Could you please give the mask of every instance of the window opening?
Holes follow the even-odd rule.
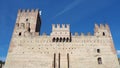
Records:
[[[97,49],[97,53],[100,53],[100,49]]]
[[[21,36],[21,32],[20,31],[19,36]]]
[[[103,32],[103,36],[105,36],[105,32]]]
[[[28,18],[25,20],[28,21]]]
[[[102,60],[100,56],[97,60],[98,60],[98,64],[102,64]]]

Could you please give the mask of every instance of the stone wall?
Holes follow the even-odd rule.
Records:
[[[95,24],[94,35],[91,35],[89,32],[88,35],[84,35],[83,33],[80,35],[77,33],[74,34],[76,35],[72,35],[72,33],[70,33],[70,26],[68,25],[62,25],[62,27],[59,25],[58,24],[56,28],[55,25],[52,25],[52,31],[50,35],[39,35],[38,30],[37,32],[36,28],[41,26],[36,24],[39,23],[41,24],[40,17],[38,12],[40,12],[38,10],[32,11],[34,10],[28,11],[30,10],[24,11],[23,9],[21,13],[21,11],[18,12],[18,15],[15,27],[11,41],[9,49],[5,66],[5,68],[119,68],[119,64],[117,59],[117,55],[114,46],[110,30],[108,25],[102,25],[101,23],[99,27],[97,24]],[[26,25],[25,26],[25,28],[22,28],[23,25],[22,24],[22,23]],[[27,18],[30,19],[29,22],[31,24],[28,24],[28,22]],[[63,41],[67,39],[70,41]],[[21,27],[18,25],[22,25]],[[30,27],[30,31],[29,29]]]
[[[111,48],[110,45],[110,39],[105,37],[101,38],[99,38],[92,36],[79,36],[77,37],[73,36],[72,38],[72,42],[52,42],[52,38],[49,36],[37,36],[35,37],[17,37],[12,39],[13,42],[15,46],[12,47],[12,51],[9,51],[8,56],[9,59],[7,60],[6,65],[8,65],[8,68],[22,68],[22,67],[26,68],[30,67],[39,68],[39,67],[44,68],[49,68],[47,67],[53,68],[54,66],[54,54],[56,54],[56,64],[55,62],[56,68],[57,68],[59,64],[59,60],[58,59],[60,53],[60,67],[63,68],[68,68],[68,65],[67,54],[69,54],[69,67],[72,68],[80,68],[78,67],[87,68],[118,68],[118,63],[116,54],[113,53]],[[98,60],[97,60],[100,56],[102,59],[102,64],[98,64]],[[101,50],[100,51],[98,54],[97,49]],[[19,67],[17,66],[20,65]],[[87,65],[89,66],[86,66]]]

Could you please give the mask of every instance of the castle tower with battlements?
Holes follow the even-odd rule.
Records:
[[[33,9],[31,10],[19,10],[18,13],[16,22],[13,33],[6,61],[5,66],[4,68],[119,68],[119,65],[115,48],[114,49],[114,45],[111,33],[109,26],[106,24],[99,24],[101,25],[95,24],[94,33],[94,35],[90,35],[92,34],[88,32],[87,36],[83,33],[80,34],[76,32],[77,33],[73,34],[70,31],[70,25],[68,24],[61,24],[63,25],[57,24],[58,25],[52,24],[52,31],[49,36],[45,34],[41,35],[38,33],[40,33],[41,21],[38,9],[34,10]]]

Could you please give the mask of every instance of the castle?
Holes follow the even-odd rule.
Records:
[[[45,34],[41,35],[38,33],[40,33],[41,21],[38,9],[34,10],[33,9],[31,10],[19,10],[18,13],[15,26],[12,37],[8,53],[6,61],[5,66],[4,68],[119,68],[119,64],[114,46],[113,40],[111,34],[109,26],[106,23],[105,25],[101,24],[100,25],[95,24],[94,33],[94,35],[91,35],[89,32],[88,35],[84,35],[82,32],[80,36],[77,32],[73,35],[71,34],[70,29],[70,25],[68,24],[61,24],[63,25],[57,24],[58,25],[53,24],[52,27],[52,31],[49,36]]]

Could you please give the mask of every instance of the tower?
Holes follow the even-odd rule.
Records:
[[[57,24],[58,25],[52,24],[52,31],[51,35],[53,43],[54,42],[71,42],[71,38],[70,29],[70,25],[68,24],[61,24],[63,25]]]
[[[111,37],[111,33],[108,25],[106,23],[105,25],[101,24],[100,25],[99,27],[97,24],[95,24],[94,35],[98,37]]]
[[[112,37],[109,26],[106,24],[105,25],[101,24],[99,25],[95,24],[94,32],[94,36],[98,37],[96,38],[100,38],[104,39],[105,38],[109,38],[110,40],[109,44],[110,43],[109,45],[111,48],[112,53],[116,55],[116,50],[115,50],[113,41]],[[116,59],[117,59],[117,58],[116,57]]]
[[[30,9],[26,10],[18,10],[18,13],[15,27],[13,36],[30,36],[31,35],[32,36],[39,35],[40,30],[41,22],[39,14],[39,10],[38,9],[34,10],[35,9],[29,10]]]
[[[26,65],[22,63],[24,62],[20,62],[19,59],[24,58],[22,57],[26,55],[24,55],[24,50],[28,50],[26,49],[26,45],[28,46],[28,45],[22,42],[20,41],[29,41],[31,37],[34,37],[39,36],[40,31],[41,23],[39,12],[39,11],[38,9],[34,10],[35,9],[29,10],[30,9],[26,10],[24,9],[22,10],[18,10],[18,13],[14,29],[12,37],[10,42],[10,46],[8,52],[5,65],[5,68],[18,68],[16,67],[21,68],[22,68]],[[32,39],[31,40],[32,42]]]
[[[119,64],[117,59],[117,55],[115,51],[114,45],[110,30],[108,25],[102,25],[101,23],[99,27],[96,23],[95,26],[95,28],[94,35],[90,35],[90,33],[87,34],[89,35],[83,35],[83,32],[80,36],[78,33],[75,33],[75,35],[71,35],[70,28],[69,24],[64,25],[66,24],[59,25],[61,24],[54,25],[53,23],[52,27],[52,31],[50,35],[39,35],[40,30],[41,22],[39,14],[39,10],[19,10],[16,22],[15,27],[11,41],[6,61],[5,66],[4,68],[119,68]]]

